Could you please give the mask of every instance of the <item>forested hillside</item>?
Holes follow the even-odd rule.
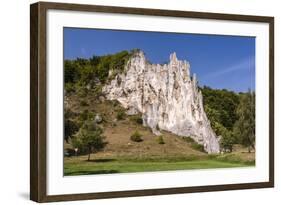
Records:
[[[248,147],[249,151],[254,150],[255,146],[255,93],[249,90],[247,93],[237,93],[223,89],[222,90],[209,88],[211,87],[203,86],[205,87],[200,88],[202,92],[203,96],[204,108],[207,115],[211,123],[212,128],[218,136],[222,136],[221,141],[221,147],[231,152],[234,144],[241,144]]]

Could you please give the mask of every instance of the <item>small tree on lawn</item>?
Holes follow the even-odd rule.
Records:
[[[101,150],[105,147],[106,143],[104,140],[106,138],[102,135],[103,131],[104,130],[95,123],[91,122],[86,122],[79,131],[77,135],[72,141],[73,146],[81,150],[86,150],[86,151],[88,154],[88,161],[90,161],[91,152],[92,154]]]

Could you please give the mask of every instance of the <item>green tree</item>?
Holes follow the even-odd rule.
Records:
[[[204,109],[211,124],[212,128],[216,134],[216,135],[221,136],[220,143],[222,150],[232,152],[233,145],[239,142],[237,138],[233,133],[233,128],[235,123],[238,119],[238,115],[236,111],[239,104],[240,94],[224,89],[220,90],[221,89],[213,89],[209,87],[205,86],[201,88],[203,97]]]
[[[223,89],[222,90],[216,89],[212,89],[209,87],[205,86],[202,88],[200,88],[202,92],[204,108],[209,119],[210,119],[212,126],[213,126],[215,121],[219,123],[229,130],[232,130],[233,127],[235,122],[238,118],[236,112],[235,112],[237,107],[239,103],[239,94]]]
[[[76,121],[73,120],[73,118],[75,115],[76,114],[69,109],[65,109],[64,114],[64,138],[67,143],[68,143],[69,138],[72,138],[75,133],[79,130],[79,126]]]
[[[247,147],[248,147],[248,152],[251,152],[251,149],[255,149],[255,93],[250,91],[247,91],[249,92],[241,95],[241,96],[239,105],[236,112],[239,117],[235,124],[234,128],[234,132],[235,134],[238,138],[241,144]]]
[[[107,143],[105,141],[105,137],[101,134],[103,134],[103,129],[96,124],[92,122],[85,122],[84,124],[79,131],[77,135],[72,141],[73,146],[81,150],[86,150],[86,151],[88,154],[88,161],[90,161],[90,159],[91,153],[95,153],[103,149]]]
[[[76,67],[74,63],[70,60],[65,60],[64,63],[64,79],[65,83],[74,83],[76,79],[77,75],[76,77]]]
[[[69,138],[72,138],[75,133],[79,130],[79,126],[72,120],[68,119],[66,119],[64,123],[64,138],[67,143],[69,142]]]
[[[226,152],[232,152],[233,150],[233,145],[235,144],[236,140],[234,136],[232,131],[230,131],[225,128],[223,128],[220,142],[221,148]]]
[[[81,84],[87,85],[93,78],[94,80],[94,67],[88,64],[87,64],[82,67],[84,68],[80,70],[80,76],[81,76],[79,80],[80,81],[80,85]]]

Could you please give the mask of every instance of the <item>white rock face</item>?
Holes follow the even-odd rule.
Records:
[[[151,128],[153,132],[157,135],[161,134],[159,130],[166,130],[180,136],[187,136],[191,137],[198,143],[204,145],[205,152],[212,153],[218,153],[220,149],[218,139],[211,127],[203,107],[203,101],[201,91],[198,91],[196,75],[190,76],[190,66],[188,62],[178,60],[175,53],[171,54],[169,63],[162,65],[148,63],[142,51],[138,51],[132,56],[125,67],[125,72],[116,76],[110,83],[103,87],[103,91],[106,95],[107,99],[112,100],[118,100],[127,111],[129,115],[141,113],[143,120],[143,125]]]

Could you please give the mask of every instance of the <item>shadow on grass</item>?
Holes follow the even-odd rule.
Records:
[[[89,160],[84,160],[87,162],[98,162],[96,163],[109,162],[116,161],[116,159],[109,158],[107,159],[94,159],[87,161]]]
[[[78,175],[87,175],[102,174],[108,174],[119,173],[119,171],[117,170],[99,170],[91,171],[89,170],[85,171],[81,171],[77,170],[79,171],[70,171],[65,173],[65,176]]]
[[[246,151],[241,151],[241,153],[246,154],[255,154],[255,152],[253,151],[250,152]]]

